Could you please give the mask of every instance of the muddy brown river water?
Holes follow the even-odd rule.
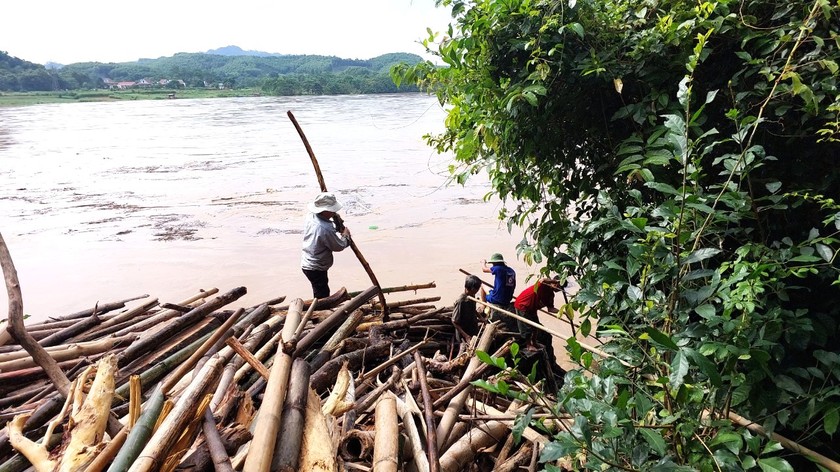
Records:
[[[286,113],[290,109],[303,128],[320,163],[328,187],[346,204],[342,213],[357,245],[384,287],[434,281],[438,288],[419,292],[416,297],[442,296],[441,304],[449,304],[464,287],[460,268],[480,274],[481,260],[501,251],[519,273],[519,290],[525,287],[525,276],[535,271],[516,259],[515,248],[522,236],[497,220],[499,200],[483,198],[491,189],[481,174],[463,186],[446,186],[451,156],[439,156],[424,143],[422,135],[442,130],[444,113],[435,99],[418,93],[380,96],[278,97],[61,104],[0,109],[0,229],[16,264],[23,294],[25,312],[36,320],[86,309],[101,303],[147,294],[164,302],[176,302],[213,286],[223,292],[244,285],[249,293],[231,307],[248,306],[279,296],[310,298],[311,290],[299,268],[301,231],[306,203],[320,191],[308,156]],[[336,264],[330,272],[331,286],[359,290],[370,287],[369,279],[350,249],[336,255]],[[0,293],[1,315],[5,319],[6,291]]]

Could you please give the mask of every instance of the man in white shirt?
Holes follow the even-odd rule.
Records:
[[[328,297],[331,293],[328,284],[328,270],[334,263],[333,252],[341,251],[350,245],[350,230],[345,227],[339,233],[331,219],[343,206],[332,193],[322,192],[308,206],[309,213],[306,219],[302,247],[301,267],[303,272],[312,285],[313,297],[320,299]]]

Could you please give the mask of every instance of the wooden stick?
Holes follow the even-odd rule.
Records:
[[[368,275],[371,281],[377,289],[380,303],[383,310],[383,317],[386,321],[388,317],[388,310],[386,301],[384,294],[378,281],[370,266],[356,245],[352,238],[348,237],[349,244],[354,253]],[[303,131],[291,111],[287,111],[287,115],[292,122],[302,141],[313,165],[320,188],[322,192],[327,192],[327,188],[319,165],[314,153]],[[343,222],[340,215],[336,214],[332,217],[335,220],[337,229],[341,230],[343,227]]]
[[[436,284],[433,280],[433,282],[422,284],[405,285],[401,286],[381,288],[383,293],[391,293],[409,291],[416,291],[420,289],[436,288]],[[349,292],[348,295],[352,297],[359,294],[359,290],[354,292]]]
[[[375,423],[376,427],[374,440],[373,469],[374,472],[397,472],[399,460],[398,457],[398,439],[399,432],[397,420],[396,405],[395,398],[391,392],[387,392],[378,400],[375,410]]]
[[[390,366],[398,362],[407,355],[414,355],[416,351],[425,345],[425,341],[423,341],[402,352],[397,354],[373,369],[365,373],[358,376],[355,383],[363,383],[373,378]]]
[[[803,446],[798,443],[776,433],[768,433],[762,426],[747,419],[733,412],[729,412],[728,419],[735,424],[744,427],[753,432],[781,444],[785,448],[803,455],[832,472],[840,472],[840,464],[817,452]]]
[[[29,353],[44,370],[62,396],[67,397],[70,386],[70,381],[41,345],[27,333],[23,319],[23,307],[22,296],[16,270],[4,238],[0,232],[0,267],[3,271],[8,297],[8,329],[17,342]]]
[[[243,472],[262,472],[270,469],[282,416],[282,410],[287,392],[293,357],[287,353],[283,352],[283,342],[292,339],[300,322],[303,303],[302,299],[297,299],[292,302],[282,330],[282,337],[277,350],[266,388],[266,394],[257,416],[254,433],[244,465]]]
[[[267,380],[269,377],[269,370],[258,360],[235,338],[231,337],[226,340],[226,344],[229,346],[263,377]]]
[[[427,433],[426,438],[429,463],[431,472],[439,472],[440,468],[440,462],[439,460],[433,407],[426,378],[425,366],[422,357],[418,351],[413,353],[418,374],[424,406],[424,415],[427,427]]]
[[[497,311],[549,334],[553,336],[567,341],[574,336],[566,336],[543,325],[500,308],[496,306],[492,306],[490,304],[475,297],[467,296],[467,298],[485,306],[490,306],[492,309]],[[602,350],[578,341],[578,344],[584,349],[605,358],[613,359],[619,362],[626,367],[633,368],[632,365]]]

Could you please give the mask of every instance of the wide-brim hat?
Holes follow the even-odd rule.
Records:
[[[505,262],[501,253],[493,253],[487,261],[491,263],[498,262],[504,263]]]
[[[329,192],[321,192],[314,200],[314,201],[308,204],[309,211],[313,213],[320,213],[325,211],[334,212],[338,212],[343,206],[336,198],[334,194]]]

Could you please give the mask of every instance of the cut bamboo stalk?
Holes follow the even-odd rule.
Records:
[[[401,417],[412,451],[412,459],[416,468],[417,472],[430,472],[430,467],[429,462],[423,448],[423,442],[420,437],[418,428],[414,420],[414,416],[411,408],[403,401],[396,397],[396,407],[398,415]]]
[[[136,322],[138,317],[146,313],[146,312],[159,304],[159,300],[155,298],[141,305],[122,313],[116,315],[104,321],[98,326],[96,330],[80,335],[76,342],[91,340],[106,333],[106,330],[120,325],[123,323],[131,321]]]
[[[490,421],[474,427],[469,433],[461,437],[440,457],[441,472],[456,472],[467,469],[468,465],[473,462],[477,453],[483,449],[497,444],[502,440],[503,436],[507,431],[507,427],[504,423],[497,421]]]
[[[341,440],[339,449],[342,457],[346,461],[367,461],[372,457],[374,446],[374,431],[366,431],[353,429],[343,436]]]
[[[138,457],[128,470],[132,472],[150,472],[160,470],[169,452],[170,448],[184,431],[185,427],[194,417],[198,404],[203,401],[206,392],[218,378],[224,366],[234,352],[230,350],[216,355],[208,362],[204,366],[181,396],[173,409],[162,422],[143,449]]]
[[[472,389],[472,385],[469,385],[453,398],[446,409],[444,415],[439,424],[436,432],[437,436],[437,444],[439,448],[443,447],[447,440],[452,428],[456,421]],[[486,352],[489,348],[492,342],[497,327],[496,323],[487,323],[484,328],[475,349]],[[473,356],[462,377],[469,377],[474,370],[476,370],[481,362],[477,356]]]
[[[101,322],[100,313],[95,311],[90,317],[85,318],[42,339],[38,343],[45,347],[58,345],[71,338],[96,326]]]
[[[270,469],[273,454],[281,419],[283,403],[286,395],[292,363],[292,356],[282,351],[283,342],[292,339],[300,322],[303,302],[300,298],[292,302],[283,327],[281,341],[278,345],[276,360],[271,370],[263,402],[258,413],[254,434],[244,466],[243,472],[262,472]]]
[[[424,406],[424,414],[427,430],[427,434],[426,439],[429,464],[431,472],[438,472],[440,469],[440,463],[439,459],[433,408],[428,386],[426,379],[426,373],[424,363],[421,354],[415,351],[414,356],[416,367],[418,374]]]
[[[233,472],[233,468],[229,457],[222,440],[218,429],[213,417],[213,413],[209,407],[205,412],[202,429],[208,451],[213,463],[213,469],[217,472]]]
[[[334,327],[344,320],[348,313],[351,313],[375,296],[378,288],[374,286],[367,289],[357,296],[349,300],[343,304],[329,317],[319,323],[305,336],[298,342],[294,350],[294,356],[299,357],[313,345],[317,341]]]
[[[282,332],[278,332],[273,336],[258,349],[254,355],[255,359],[261,362],[268,358],[272,351],[276,349],[279,342],[282,336]],[[238,383],[254,368],[249,364],[243,361],[243,365],[239,366],[236,371],[234,377],[234,382]]]
[[[309,364],[302,359],[295,359],[292,368],[292,374],[289,384],[288,394],[283,408],[280,431],[272,462],[271,470],[279,472],[292,472],[297,471],[305,421],[305,414],[308,400],[310,369]]]
[[[353,334],[364,316],[362,310],[354,309],[350,314],[321,348],[314,358],[310,363],[313,369],[317,369],[322,365],[327,362],[340,345],[343,340]]]
[[[247,291],[245,287],[238,287],[195,308],[188,313],[168,324],[165,329],[160,330],[154,333],[154,336],[148,336],[137,340],[122,353],[120,357],[120,365],[125,365],[140,356],[154,349],[154,347],[186,327],[191,325],[198,319],[213,311],[234,301],[245,295]]]
[[[416,291],[422,289],[436,288],[436,283],[433,281],[429,283],[408,285],[382,288],[382,293],[392,293],[412,291]],[[351,297],[358,295],[362,291],[356,291],[350,292],[347,294]]]
[[[398,455],[398,443],[397,439],[399,432],[397,418],[395,398],[391,392],[386,392],[377,402],[375,410],[375,422],[376,428],[374,440],[373,463],[373,472],[397,472],[399,462]]]
[[[230,336],[229,330],[236,322],[242,314],[244,310],[240,309],[234,313],[202,344],[200,348],[195,352],[170,375],[162,384],[162,390],[165,394],[188,372],[194,368],[199,361],[216,343],[225,338]]]
[[[518,451],[509,457],[499,457],[494,468],[494,472],[516,472],[523,465],[531,461],[533,444],[528,442],[521,445]],[[512,438],[511,434],[508,438]]]
[[[817,452],[803,446],[798,443],[776,433],[769,433],[760,425],[735,413],[730,411],[728,417],[730,421],[755,433],[771,440],[777,442],[787,449],[803,455],[832,472],[840,472],[840,464]]]
[[[298,339],[303,331],[304,328],[313,314],[318,303],[318,299],[314,298],[309,306],[298,327],[295,333],[294,338],[294,344],[296,345]]]
[[[118,345],[129,341],[135,338],[135,336],[126,336],[118,338],[107,338],[95,341],[84,343],[56,346],[47,349],[47,353],[57,362],[61,362],[75,359],[82,356],[89,356],[103,353],[112,350]],[[25,352],[16,359],[6,360],[0,363],[0,372],[10,372],[16,370],[32,367],[36,365],[35,360]]]

